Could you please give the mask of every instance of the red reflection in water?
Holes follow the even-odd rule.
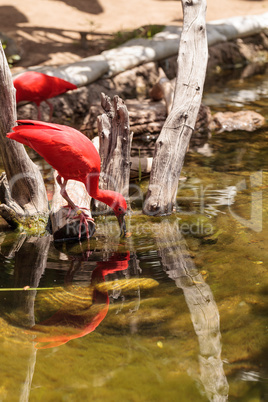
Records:
[[[65,309],[61,309],[52,316],[41,323],[34,326],[31,329],[35,331],[50,332],[44,336],[40,335],[36,336],[35,340],[37,349],[44,349],[62,345],[73,339],[82,337],[94,331],[99,324],[104,320],[109,308],[109,297],[107,291],[101,292],[95,288],[97,284],[105,282],[105,276],[118,271],[127,270],[130,257],[130,252],[124,253],[115,253],[111,255],[107,261],[103,261],[97,262],[97,266],[92,273],[91,282],[93,289],[92,304],[81,311],[81,315],[79,311],[74,314]],[[40,343],[47,343],[44,345],[40,345]],[[56,335],[55,333],[60,332]]]

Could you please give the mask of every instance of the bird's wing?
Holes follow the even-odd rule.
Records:
[[[18,102],[23,100],[34,101],[39,105],[41,101],[48,99],[61,94],[69,90],[77,89],[77,86],[67,81],[57,77],[47,75],[39,72],[33,71],[28,71],[17,76],[13,81],[14,85],[17,90],[17,94],[16,94]]]
[[[32,148],[39,154],[66,179],[74,179],[83,181],[89,172],[100,172],[100,158],[98,153],[92,142],[83,134],[73,128],[50,123],[28,120],[18,121],[19,125],[13,128],[13,132],[6,136]]]

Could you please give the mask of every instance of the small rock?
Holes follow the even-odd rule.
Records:
[[[231,132],[232,131],[241,130],[245,131],[252,132],[262,127],[265,123],[265,118],[257,112],[251,111],[241,111],[237,112],[219,112],[213,115],[211,124],[209,129],[222,132],[225,131]]]

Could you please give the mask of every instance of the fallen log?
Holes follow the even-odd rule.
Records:
[[[140,170],[143,173],[150,173],[153,159],[152,157],[148,157],[134,156],[135,157],[130,157],[130,177],[137,177]],[[99,137],[95,137],[91,140],[98,151],[99,153]]]
[[[73,83],[79,87],[90,84],[104,75],[113,76],[133,67],[153,61],[161,60],[176,55],[178,50],[178,44],[180,40],[182,31],[181,26],[166,26],[163,31],[153,36],[153,39],[139,38],[133,39],[116,48],[104,51],[100,55],[88,57],[77,62],[64,65],[59,67],[45,66],[31,68],[31,70],[38,71],[61,78]],[[257,34],[268,29],[268,12],[259,15],[241,16],[233,17],[222,20],[211,21],[205,25],[205,30],[207,27],[208,37],[207,42],[209,46],[219,43],[225,42],[239,38]],[[192,2],[188,1],[190,7],[192,7]]]
[[[167,109],[165,101],[153,101],[149,99],[140,100],[134,99],[125,101],[129,114],[129,122],[133,136],[132,156],[135,152],[136,142],[139,141],[141,148],[145,147],[153,150],[156,140],[164,124],[167,117]],[[193,135],[192,134],[190,148],[194,148],[201,145],[210,138],[210,130],[209,126],[211,119],[211,113],[209,107],[201,104],[197,118]],[[90,110],[90,115],[89,122],[92,128],[91,134],[94,135],[97,130],[96,125],[96,118],[100,113],[100,105],[93,105]]]

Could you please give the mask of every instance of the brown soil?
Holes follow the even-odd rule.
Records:
[[[0,31],[14,39],[21,54],[21,61],[14,66],[13,71],[17,72],[27,67],[37,65],[58,65],[73,62],[90,55],[99,53],[108,46],[107,41],[112,39],[112,34],[138,28],[145,25],[157,24],[162,25],[182,25],[182,15],[181,1],[157,0],[17,0],[0,0]],[[268,0],[207,0],[207,21],[237,16],[261,14],[268,10]],[[80,32],[87,32],[86,43],[81,40]]]

